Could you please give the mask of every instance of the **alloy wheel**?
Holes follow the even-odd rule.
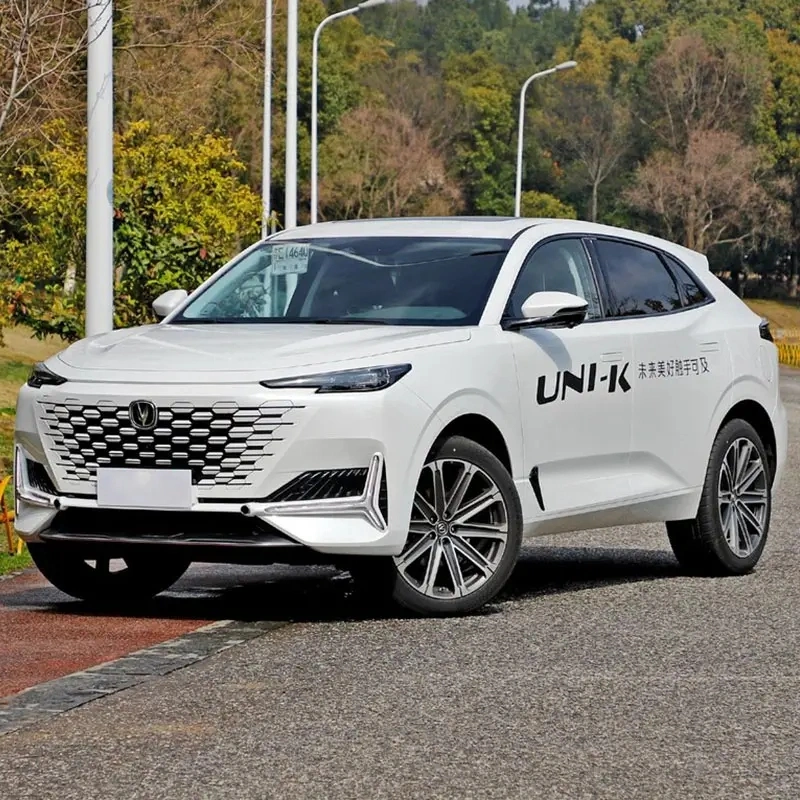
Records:
[[[408,539],[403,552],[393,560],[402,579],[423,595],[438,599],[451,599],[463,597],[476,591],[491,578],[501,563],[508,541],[508,508],[499,487],[485,471],[469,461],[442,458],[427,463],[423,468],[416,490]]]
[[[759,451],[749,439],[742,437],[735,440],[729,447],[723,459],[718,481],[718,506],[720,521],[725,540],[731,551],[740,558],[746,558],[756,550],[764,535],[767,519],[769,489],[766,470]]]

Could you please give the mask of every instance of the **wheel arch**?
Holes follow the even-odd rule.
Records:
[[[728,410],[719,427],[718,431],[733,419],[740,419],[750,424],[756,431],[761,439],[767,453],[771,481],[774,477],[777,463],[777,447],[775,430],[770,415],[761,403],[751,399],[745,399],[737,402]]]
[[[509,473],[509,475],[513,475],[513,468],[509,449],[505,439],[500,429],[492,420],[480,413],[465,413],[453,419],[442,429],[429,450],[428,455],[445,440],[453,436],[462,436],[484,447],[497,457]]]
[[[716,405],[707,429],[707,446],[706,453],[710,454],[713,443],[722,428],[733,419],[741,419],[752,425],[761,438],[767,451],[770,472],[773,479],[784,455],[785,447],[781,440],[780,430],[776,427],[780,422],[778,411],[779,400],[778,387],[775,383],[767,384],[750,375],[742,375],[731,383],[721,395]],[[704,467],[701,481],[706,476]]]
[[[406,524],[411,515],[412,500],[419,475],[431,452],[448,436],[461,435],[485,447],[499,459],[514,480],[523,471],[522,433],[489,396],[477,393],[452,396],[433,410],[420,432],[410,460],[405,466],[402,495],[395,505],[395,519],[400,527]]]

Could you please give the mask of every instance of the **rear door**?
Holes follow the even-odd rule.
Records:
[[[631,241],[597,238],[593,243],[607,288],[608,314],[622,323],[632,338],[634,363],[631,378],[633,411],[630,464],[632,489],[639,497],[676,494],[702,484],[708,459],[707,445],[711,420],[723,388],[730,380],[731,364],[724,347],[724,333],[717,324],[713,298],[686,266],[670,255]]]

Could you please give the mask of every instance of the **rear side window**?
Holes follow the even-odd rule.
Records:
[[[703,304],[709,300],[709,296],[705,290],[701,287],[685,266],[669,255],[664,255],[666,259],[683,288],[686,299],[686,306],[689,307]]]
[[[642,316],[669,312],[682,308],[681,296],[675,281],[665,265],[654,251],[631,244],[607,240],[596,240],[596,248],[603,265],[610,296],[609,316]]]

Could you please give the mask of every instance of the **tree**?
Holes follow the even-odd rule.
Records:
[[[572,83],[564,86],[554,108],[556,121],[552,128],[556,148],[564,158],[571,160],[574,174],[579,182],[590,189],[589,214],[590,221],[598,221],[598,199],[600,187],[614,172],[630,149],[632,141],[632,116],[625,99],[619,95],[615,96],[606,88],[600,88],[584,83]]]
[[[416,54],[401,54],[391,61],[365,75],[365,85],[379,94],[381,104],[408,117],[415,127],[426,130],[435,149],[442,153],[452,154],[455,142],[470,130],[470,116],[457,94],[430,71]]]
[[[763,93],[767,78],[766,65],[762,56],[730,36],[713,49],[698,33],[687,33],[672,39],[650,66],[645,92],[640,99],[640,118],[664,146],[677,153],[683,151],[694,132],[707,130],[730,131],[745,134],[753,117],[755,108]]]
[[[455,143],[454,158],[460,180],[465,189],[466,200],[469,207],[482,214],[508,214],[513,207],[515,124],[514,96],[519,87],[512,73],[496,64],[488,52],[482,50],[469,56],[461,55],[452,57],[445,63],[443,76],[449,89],[453,92],[468,115],[469,125]]]
[[[115,323],[123,326],[151,321],[150,304],[161,292],[171,288],[193,288],[238,250],[258,236],[259,198],[239,180],[245,166],[237,158],[229,140],[202,132],[181,140],[170,134],[156,134],[147,122],[137,122],[115,137]],[[45,130],[51,146],[19,168],[23,181],[16,187],[13,199],[22,216],[21,235],[9,241],[0,241],[0,288],[12,304],[15,321],[30,325],[40,335],[55,333],[71,340],[82,335],[85,264],[85,143],[70,132],[65,124],[57,123]]]
[[[418,45],[427,63],[431,65],[440,64],[442,60],[454,55],[474,52],[480,48],[484,34],[478,14],[469,0],[429,0],[422,10],[421,40]]]
[[[521,200],[521,211],[523,216],[535,218],[554,218],[577,219],[577,213],[574,208],[550,194],[531,190],[522,193]]]
[[[460,204],[460,195],[457,188],[448,177],[444,160],[433,146],[429,132],[415,126],[409,117],[399,112],[385,108],[361,107],[343,116],[337,133],[326,138],[321,149],[321,163],[320,200],[323,217],[343,218],[386,217],[421,214],[439,215],[452,213]]]
[[[78,57],[85,45],[85,25],[80,25],[84,4],[75,0],[0,0],[0,162],[36,128],[55,112],[63,112],[70,102],[64,84],[78,68]],[[0,174],[0,188],[4,185]]]
[[[117,74],[118,118],[124,125],[131,120],[149,119],[158,129],[184,135],[202,129],[218,131],[229,138],[247,167],[247,177],[252,188],[260,187],[265,3],[261,0],[206,0],[197,3],[184,0],[137,0],[121,12],[123,24],[117,30]],[[334,130],[341,116],[367,99],[362,76],[387,61],[387,42],[365,33],[358,18],[347,17],[326,28],[320,42],[319,89],[319,137]],[[272,168],[273,206],[281,206],[284,175],[285,89],[286,1],[275,0],[273,26]],[[311,51],[314,29],[329,12],[322,0],[304,0],[299,7],[298,125],[301,187],[308,170],[311,78]]]
[[[661,149],[636,171],[634,184],[626,193],[627,200],[638,210],[655,217],[668,237],[682,242],[685,246],[703,252],[722,244],[742,245],[760,234],[776,235],[786,225],[786,207],[774,199],[764,185],[766,169],[763,157],[756,147],[745,144],[735,133],[707,130],[691,133],[686,149],[683,154]]]
[[[766,144],[775,162],[776,169],[791,186],[791,232],[789,238],[789,296],[796,297],[798,292],[798,276],[800,272],[800,42],[783,30],[768,31],[769,51],[772,81],[765,98],[759,128],[759,139]],[[795,6],[795,11],[800,25],[800,11]]]

